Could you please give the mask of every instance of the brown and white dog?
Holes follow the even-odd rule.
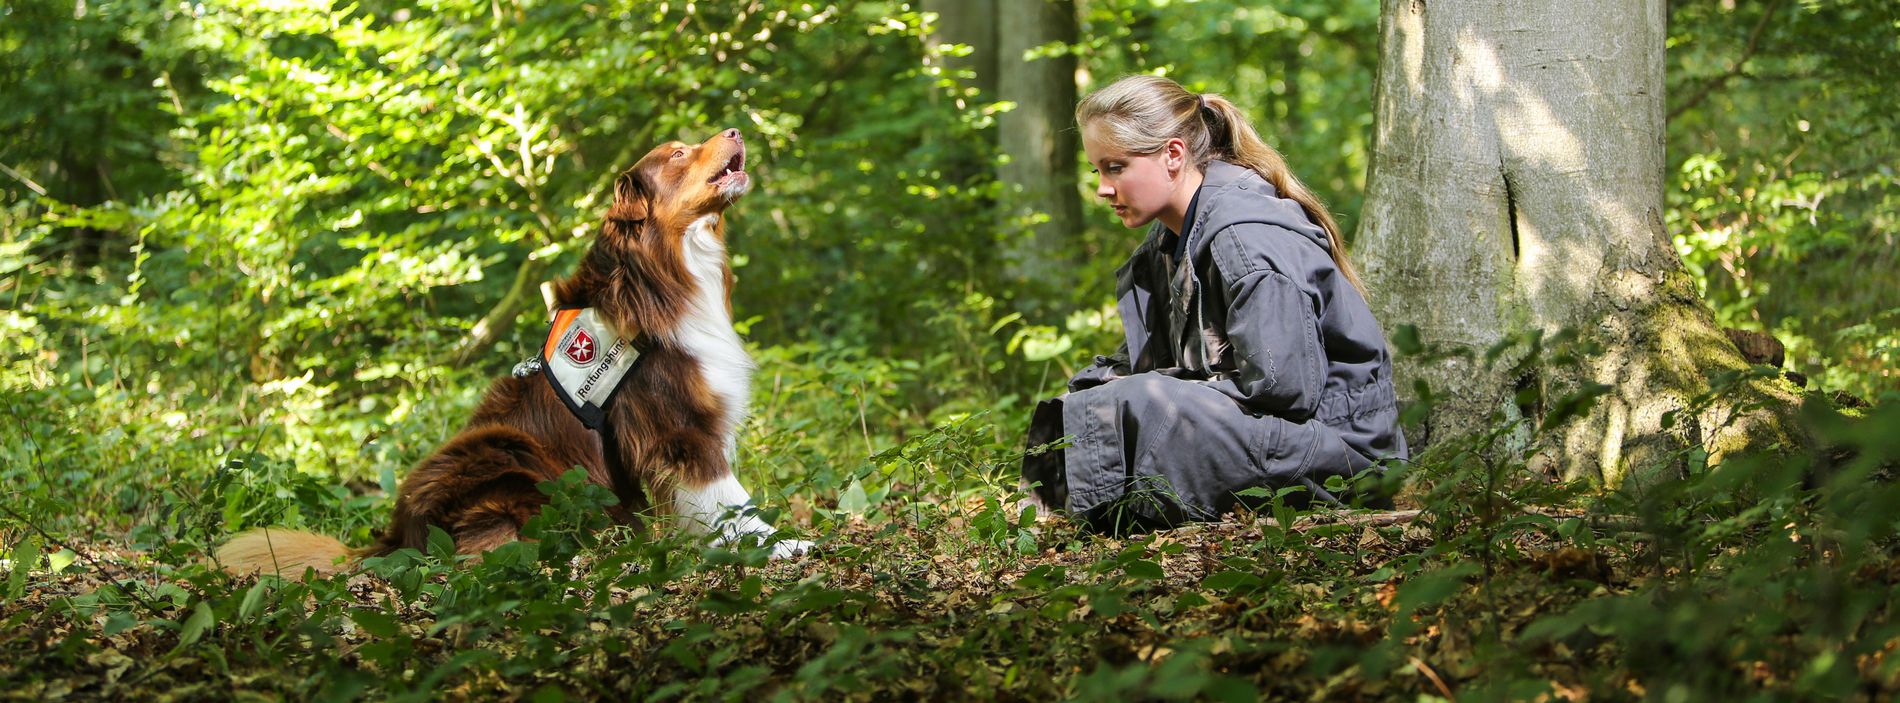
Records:
[[[746,414],[753,364],[732,325],[729,294],[733,278],[725,252],[724,211],[750,188],[742,134],[730,128],[699,145],[674,142],[657,147],[615,180],[613,199],[591,247],[575,273],[554,286],[557,309],[584,309],[635,353],[621,383],[590,419],[591,430],[547,374],[521,372],[494,382],[465,428],[415,467],[400,486],[393,520],[374,545],[354,550],[327,536],[273,528],[244,532],[217,551],[220,564],[234,572],[272,571],[297,575],[306,567],[332,573],[363,557],[388,554],[404,547],[424,548],[431,524],[453,536],[458,552],[476,554],[518,538],[520,529],[548,500],[535,486],[577,466],[620,498],[612,517],[629,524],[652,502],[676,516],[687,531],[729,542],[751,534],[763,540],[775,531],[762,520],[739,510],[751,497],[733,475],[737,433]],[[548,342],[543,361],[566,346],[593,362],[594,346],[573,347],[574,334]],[[784,540],[773,545],[775,558],[803,553],[809,543]]]

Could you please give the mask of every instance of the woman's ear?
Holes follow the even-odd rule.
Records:
[[[1177,175],[1184,169],[1186,162],[1187,147],[1184,141],[1178,138],[1170,138],[1164,145],[1165,165],[1171,176]]]
[[[650,191],[643,178],[637,171],[630,169],[616,177],[613,201],[607,212],[607,219],[620,222],[641,222],[648,218],[651,205]]]

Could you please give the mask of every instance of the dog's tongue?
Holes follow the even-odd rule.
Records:
[[[742,149],[741,151],[730,159],[721,171],[709,180],[709,182],[719,180],[728,177],[734,173],[743,172],[744,158],[744,153]]]

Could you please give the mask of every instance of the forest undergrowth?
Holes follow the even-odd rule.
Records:
[[[1398,510],[1291,510],[1285,491],[1221,522],[1141,535],[1093,535],[1060,517],[1017,510],[1018,400],[971,412],[945,401],[927,431],[902,432],[910,417],[889,407],[921,369],[857,354],[767,348],[743,462],[764,496],[767,518],[819,546],[805,558],[768,562],[766,547],[720,548],[607,523],[608,493],[575,473],[541,486],[553,500],[522,541],[475,559],[453,555],[446,534],[334,578],[230,577],[207,561],[212,546],[240,528],[276,524],[315,529],[361,544],[387,514],[395,465],[378,481],[299,469],[282,434],[257,426],[230,433],[194,431],[160,395],[112,411],[113,394],[23,388],[7,397],[6,577],[0,641],[0,697],[23,700],[386,699],[886,700],[891,699],[1381,699],[1540,700],[1888,699],[1900,691],[1900,627],[1894,621],[1900,413],[1891,401],[1843,415],[1817,393],[1804,413],[1821,448],[1721,460],[1690,446],[1658,480],[1611,490],[1547,480],[1528,467],[1543,426],[1501,416],[1487,434],[1441,443],[1383,476]],[[426,446],[440,421],[390,429],[367,443]],[[244,443],[216,462],[214,437],[273,437],[278,456]],[[1589,388],[1552,401],[1551,428],[1591,400]],[[1717,378],[1704,404],[1744,379]]]
[[[507,3],[443,0],[430,3],[12,3],[0,16],[0,392],[0,700],[1100,700],[1890,700],[1900,696],[1900,538],[1900,419],[1895,170],[1895,6],[1890,2],[1668,2],[1665,228],[1720,324],[1776,337],[1788,371],[1805,374],[1804,445],[1714,458],[1695,442],[1735,386],[1781,375],[1767,366],[1717,379],[1670,424],[1680,446],[1618,487],[1552,481],[1541,446],[1601,390],[1526,388],[1476,435],[1443,439],[1382,475],[1397,510],[1290,510],[1298,495],[1252,495],[1257,510],[1169,532],[1108,537],[1016,509],[1023,429],[1034,399],[1121,338],[1111,274],[1136,240],[1102,209],[1046,256],[1071,269],[1069,285],[1033,282],[1015,264],[1039,216],[1018,211],[999,135],[1020,101],[971,66],[981,42],[941,41],[967,4],[892,2]],[[810,557],[772,563],[757,544],[727,550],[604,521],[605,492],[570,478],[544,486],[552,503],[522,541],[475,560],[454,556],[443,538],[331,579],[229,577],[206,559],[232,533],[276,524],[366,544],[387,519],[399,479],[466,421],[488,383],[542,343],[537,283],[573,270],[590,243],[615,174],[665,139],[699,140],[728,127],[744,128],[756,185],[728,223],[738,327],[760,364],[739,470],[775,524],[818,545]],[[1005,72],[1072,55],[1080,90],[1128,73],[1158,73],[1235,99],[1352,231],[1368,187],[1384,9],[1396,3],[1094,0],[1076,4],[1072,41],[1045,44]],[[1534,365],[1567,363],[1531,337],[1484,355],[1520,380],[1561,378]],[[1380,311],[1401,357],[1425,351],[1415,332]],[[1401,387],[1415,429],[1432,390]]]

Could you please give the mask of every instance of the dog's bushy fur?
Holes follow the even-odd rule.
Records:
[[[724,209],[750,186],[743,169],[743,144],[737,130],[727,130],[699,145],[668,143],[656,148],[615,180],[613,198],[594,241],[577,270],[553,288],[559,307],[590,307],[643,352],[608,409],[601,431],[589,431],[565,406],[543,376],[503,377],[493,383],[464,429],[413,468],[401,484],[392,521],[374,544],[353,551],[329,537],[274,528],[244,532],[218,551],[219,562],[236,573],[261,570],[295,573],[307,567],[329,573],[358,558],[425,546],[431,524],[447,531],[461,553],[480,553],[517,538],[522,527],[548,500],[535,486],[580,466],[594,483],[610,488],[620,501],[611,517],[632,524],[650,507],[665,507],[677,487],[702,485],[731,476],[727,453],[737,413],[705,376],[707,367],[677,333],[703,292],[686,259],[689,229],[708,226],[719,247],[720,277],[728,297],[733,277],[723,255]]]

